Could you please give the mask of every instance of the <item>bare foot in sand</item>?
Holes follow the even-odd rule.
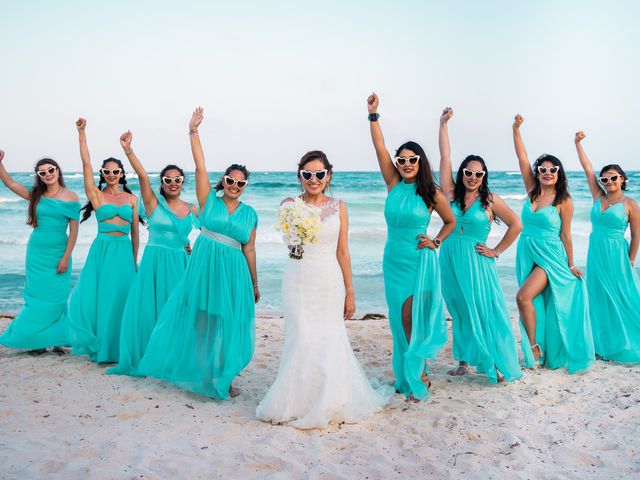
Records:
[[[460,376],[464,375],[468,373],[468,363],[464,362],[460,362],[458,367],[455,368],[448,371],[447,374],[453,376]]]
[[[240,395],[241,391],[235,387],[234,386],[230,386],[229,392],[229,396],[232,398],[234,398]]]

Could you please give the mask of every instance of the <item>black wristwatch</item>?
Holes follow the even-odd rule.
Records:
[[[439,248],[441,245],[442,241],[439,239],[434,237],[433,242],[436,248]]]
[[[379,121],[378,120],[381,114],[377,113],[370,113],[368,116],[368,120],[371,122]]]

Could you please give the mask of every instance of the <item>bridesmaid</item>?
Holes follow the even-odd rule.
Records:
[[[394,163],[385,145],[378,114],[379,97],[374,93],[367,99],[371,135],[381,171],[388,190],[384,213],[388,229],[388,234],[384,252],[383,267],[386,300],[389,308],[389,320],[394,342],[393,367],[396,378],[395,389],[411,400],[426,400],[429,396],[429,387],[427,359],[434,359],[441,347],[446,343],[447,333],[442,301],[439,265],[436,250],[455,227],[455,218],[446,198],[436,185],[425,151],[415,142],[406,142],[397,149]],[[425,235],[434,209],[445,223],[433,240]]]
[[[579,159],[585,173],[594,202],[591,212],[592,232],[590,236],[587,263],[587,278],[586,282],[590,300],[591,318],[595,348],[596,353],[604,359],[625,362],[640,362],[640,280],[633,268],[640,241],[640,209],[636,201],[624,195],[627,182],[627,176],[620,166],[614,164],[603,167],[599,176],[601,188],[588,158],[581,144],[586,135],[580,131],[575,136],[575,143]],[[627,242],[623,235],[629,225],[631,233],[631,244]]]
[[[13,180],[2,163],[4,152],[0,150],[0,179],[10,190],[29,202],[27,224],[33,227],[27,246],[26,260],[26,280],[23,294],[25,303],[19,314],[10,324],[0,338],[0,344],[11,348],[31,350],[35,354],[45,353],[47,347],[54,347],[55,352],[61,354],[66,352],[60,347],[69,343],[68,325],[64,315],[71,285],[71,255],[78,236],[78,223],[80,206],[77,194],[65,188],[65,183],[58,163],[51,159],[42,159],[36,163],[33,186],[31,190]]]
[[[488,185],[489,175],[484,160],[476,155],[468,155],[459,167],[454,183],[450,154],[448,131],[448,122],[453,115],[453,109],[446,108],[440,118],[439,140],[440,156],[440,179],[443,192],[451,203],[456,220],[456,228],[442,248],[440,254],[440,262],[442,274],[442,290],[446,305],[452,317],[453,345],[454,358],[459,359],[459,366],[447,373],[455,376],[467,374],[469,364],[473,365],[479,373],[485,373],[492,384],[505,379],[512,382],[522,376],[509,312],[499,280],[495,259],[514,243],[523,227],[517,216],[497,194],[491,192]],[[486,244],[492,222],[501,220],[509,227],[495,248],[489,248]]]
[[[255,335],[255,304],[260,298],[257,280],[255,246],[257,215],[253,208],[239,201],[248,181],[249,173],[244,166],[235,164],[229,166],[215,187],[215,191],[224,191],[220,198],[212,190],[205,164],[205,160],[197,129],[203,118],[202,107],[194,111],[189,127],[191,147],[196,167],[196,192],[200,209],[201,233],[194,245],[192,257],[188,264],[183,280],[173,293],[162,311],[140,364],[137,373],[169,381],[185,389],[214,398],[224,399],[238,395],[239,391],[232,386],[232,381],[248,364],[253,355]]]
[[[190,246],[188,236],[197,220],[197,210],[194,206],[180,199],[184,177],[184,171],[175,165],[167,165],[160,173],[161,186],[159,197],[154,193],[147,173],[131,146],[132,134],[129,130],[120,137],[120,142],[139,180],[143,208],[140,209],[140,215],[146,217],[149,230],[149,237],[140,266],[127,300],[122,317],[118,366],[107,371],[108,374],[131,374],[136,370],[143,355],[159,314],[170,295],[181,279],[186,268]]]
[[[85,193],[89,201],[83,208],[82,222],[86,221],[95,208],[98,225],[98,234],[91,246],[84,266],[70,298],[68,311],[74,355],[87,355],[95,362],[117,362],[119,358],[120,325],[125,302],[135,275],[138,244],[138,224],[137,199],[127,187],[124,169],[121,160],[110,158],[102,162],[99,186],[95,185],[86,138],[86,120],[81,118],[76,123],[79,134],[80,153],[83,165]]]
[[[569,194],[566,176],[561,161],[552,155],[544,154],[535,161],[532,169],[520,132],[520,127],[524,120],[521,115],[517,115],[513,124],[514,144],[522,176],[529,198],[523,206],[522,217],[524,228],[518,244],[516,260],[516,272],[520,288],[516,296],[523,332],[521,343],[526,365],[530,369],[543,364],[552,369],[566,366],[570,374],[587,370],[594,361],[594,349],[585,284],[582,280],[582,273],[574,264],[571,231],[573,204]]]

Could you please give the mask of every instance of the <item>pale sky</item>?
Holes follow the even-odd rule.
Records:
[[[209,170],[220,170],[232,162],[246,163],[251,170],[291,170],[305,151],[322,148],[338,170],[375,170],[377,166],[369,138],[365,98],[373,89],[381,96],[381,123],[390,149],[411,138],[422,144],[437,170],[437,129],[440,110],[449,105],[456,111],[450,127],[454,164],[471,152],[483,156],[492,170],[517,170],[509,129],[515,112],[525,115],[523,134],[531,158],[545,152],[559,156],[570,170],[579,168],[573,145],[573,133],[580,128],[588,134],[584,145],[596,166],[617,161],[629,170],[640,169],[637,142],[640,106],[640,2],[632,0],[590,1],[298,1],[62,1],[2,0],[0,7],[0,149],[4,150],[9,171],[28,171],[39,157],[51,156],[68,171],[81,169],[74,122],[79,115],[88,118],[88,141],[95,167],[107,156],[124,157],[117,138],[126,128],[134,132],[134,147],[148,170],[158,170],[169,161],[193,170],[187,132],[189,113],[200,104],[206,109],[201,132]]]

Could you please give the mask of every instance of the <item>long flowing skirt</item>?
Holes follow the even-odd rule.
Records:
[[[253,355],[255,339],[255,308],[252,283],[246,260],[241,250],[220,243],[201,235],[196,241],[184,277],[170,297],[161,313],[136,373],[169,381],[184,389],[214,398],[225,399],[229,396],[229,389],[233,380],[248,364]]]
[[[285,424],[301,429],[322,428],[333,422],[355,423],[372,415],[383,408],[394,391],[393,387],[379,387],[376,392],[370,384],[352,350],[342,317],[345,295],[341,272],[335,257],[335,249],[329,251],[328,255],[312,257],[312,245],[303,260],[290,260],[285,270],[282,284],[283,306],[285,321],[285,341],[276,380],[256,409],[256,418],[278,424]]]
[[[541,238],[529,236],[521,236],[518,245],[516,260],[516,272],[520,286],[525,281],[535,266],[542,268],[548,277],[548,287],[533,300],[536,316],[536,342],[540,347],[544,355],[545,366],[552,369],[567,367],[569,374],[587,370],[595,360],[594,347],[586,288],[586,282],[575,277],[569,269],[563,244],[559,238]],[[536,365],[528,338],[521,321],[521,345],[526,365],[530,368]]]
[[[134,375],[140,361],[144,354],[151,335],[161,311],[170,296],[184,275],[188,257],[184,251],[158,246],[147,246],[125,305],[121,325],[118,365],[108,370],[106,374],[115,374]]]
[[[389,309],[389,320],[393,338],[393,368],[396,378],[395,389],[407,396],[412,394],[415,398],[424,400],[429,398],[429,391],[420,376],[427,370],[426,359],[434,359],[447,340],[447,331],[442,300],[440,270],[436,251],[428,249],[415,250],[416,241],[412,238],[404,244],[389,239],[386,244],[383,262],[386,301]],[[412,326],[410,342],[408,341],[402,324],[402,306],[412,296]]]
[[[475,240],[460,238],[450,238],[443,244],[440,255],[442,282],[442,290],[446,305],[452,318],[453,342],[453,353],[456,360],[466,362],[475,367],[479,373],[485,373],[492,384],[497,382],[497,369],[510,381],[520,378],[522,374],[519,363],[515,338],[507,305],[498,277],[495,259],[482,256],[475,252]]]
[[[72,266],[70,261],[67,273],[57,274],[57,266],[66,249],[67,233],[34,229],[28,243],[25,263],[26,269],[26,279],[23,295],[25,303],[19,314],[10,324],[0,338],[0,344],[11,348],[22,349],[36,349],[70,344],[67,318],[65,314],[71,283],[71,272]]]
[[[135,265],[131,241],[128,236],[116,236],[100,232],[91,246],[83,269],[69,300],[68,316],[71,332],[71,340],[74,355],[87,355],[95,362],[118,362],[119,356],[120,326],[125,303],[135,276]]]
[[[640,281],[630,262],[628,254],[629,245],[624,238],[598,236],[592,235],[590,239],[587,264],[587,286],[589,295],[595,351],[605,359],[626,362],[640,362]]]

